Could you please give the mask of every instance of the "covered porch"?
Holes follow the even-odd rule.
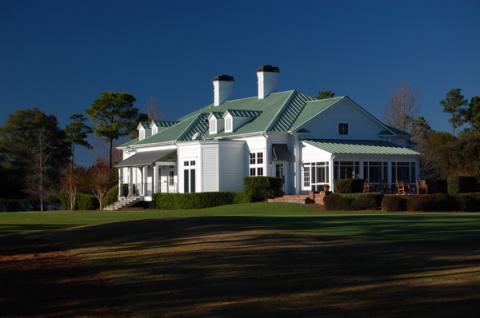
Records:
[[[393,144],[381,141],[342,140],[304,140],[304,156],[302,156],[302,191],[320,191],[325,184],[329,185],[331,191],[335,191],[335,180],[356,178],[365,180],[367,191],[374,191],[388,193],[396,193],[399,185],[407,185],[411,191],[415,191],[416,183],[419,178],[419,158],[420,154],[408,148],[397,146]]]
[[[134,197],[139,197],[145,201],[151,201],[154,193],[174,193],[178,192],[177,153],[177,149],[138,152],[125,159],[116,165],[119,175],[119,200]]]

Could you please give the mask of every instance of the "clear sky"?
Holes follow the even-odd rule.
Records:
[[[466,96],[480,95],[480,1],[190,1],[40,1],[0,0],[0,123],[4,123],[9,114],[20,108],[38,107],[47,113],[56,115],[63,127],[71,113],[83,112],[102,91],[125,91],[135,95],[138,108],[144,108],[148,98],[154,96],[159,102],[159,110],[166,119],[173,119],[212,102],[212,77],[220,72],[235,76],[235,98],[256,95],[256,67],[263,64],[279,66],[281,70],[278,90],[297,89],[312,96],[322,89],[334,90],[338,95],[348,95],[375,115],[381,116],[391,90],[407,80],[417,92],[422,113],[436,130],[450,130],[447,116],[441,112],[438,102],[449,88],[460,87]],[[83,162],[91,161],[92,154],[84,152],[81,156]],[[100,145],[95,153],[102,153]]]

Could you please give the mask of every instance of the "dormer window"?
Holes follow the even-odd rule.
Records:
[[[216,118],[212,117],[209,122],[209,130],[210,134],[216,134],[217,132],[217,122]]]
[[[225,118],[225,132],[231,132],[233,131],[232,122],[232,117],[229,116]]]
[[[348,123],[343,122],[338,124],[338,131],[339,135],[348,135],[349,131],[349,127]]]

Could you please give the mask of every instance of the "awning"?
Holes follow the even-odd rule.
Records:
[[[306,143],[323,150],[332,154],[353,155],[404,155],[419,156],[419,153],[406,147],[402,147],[389,142],[378,140],[322,140],[318,139],[302,140]]]
[[[272,144],[272,153],[273,161],[292,161],[293,157],[290,153],[287,144]]]
[[[176,149],[171,149],[167,150],[153,151],[142,152],[138,152],[132,156],[122,161],[114,166],[119,168],[123,167],[127,167],[146,166],[151,165],[156,162],[162,160],[176,161],[175,152],[176,154]]]

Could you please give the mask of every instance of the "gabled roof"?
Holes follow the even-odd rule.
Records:
[[[208,139],[230,138],[242,135],[265,133],[269,131],[284,132],[290,132],[303,131],[305,125],[311,120],[345,99],[349,101],[364,113],[378,123],[387,132],[395,136],[401,132],[385,125],[352,100],[345,96],[334,97],[329,99],[317,100],[300,92],[293,90],[272,93],[263,99],[259,100],[257,96],[226,101],[217,107],[211,104],[187,115],[175,122],[171,121],[158,121],[159,125],[163,126],[162,130],[158,133],[139,141],[135,139],[119,147],[164,143],[174,143],[180,140],[190,140],[196,132],[202,134]],[[212,113],[218,120],[227,112],[236,117],[250,118],[249,121],[229,134],[223,131],[213,135],[208,135],[208,118]]]
[[[329,99],[316,100],[310,99],[312,100],[306,102],[302,110],[298,115],[292,124],[289,128],[289,131],[295,131],[307,123],[318,115],[331,107],[337,103],[345,98],[344,96],[337,96],[339,97],[327,98]]]
[[[304,142],[327,152],[334,154],[344,154],[367,155],[420,155],[419,153],[407,148],[396,145],[395,144],[383,141],[361,140],[339,140],[317,139],[305,139]]]

